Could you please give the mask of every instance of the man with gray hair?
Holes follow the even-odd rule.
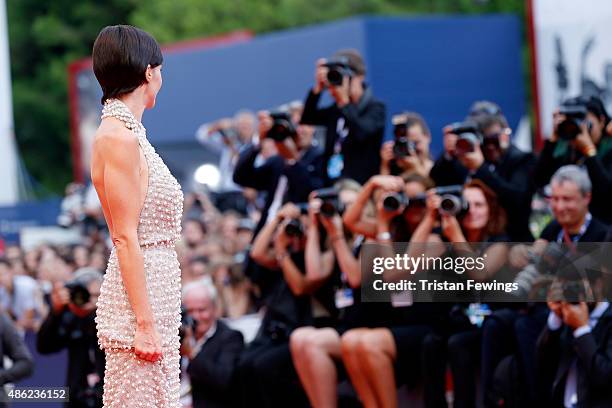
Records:
[[[223,322],[218,320],[217,305],[217,292],[209,277],[188,283],[184,288],[182,293],[183,305],[187,315],[183,325],[184,336],[181,347],[181,354],[189,360],[187,371],[189,375],[192,388],[192,399],[194,408],[204,407],[210,408],[235,406],[233,388],[235,368],[244,346],[243,335],[239,332],[231,329]]]
[[[567,165],[558,169],[551,179],[551,197],[550,204],[554,219],[546,226],[541,235],[539,241],[564,243],[570,245],[577,242],[601,242],[605,240],[607,229],[606,225],[592,216],[588,209],[591,201],[592,187],[591,181],[587,172],[576,165]]]

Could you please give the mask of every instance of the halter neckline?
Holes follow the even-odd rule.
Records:
[[[146,130],[142,123],[136,119],[136,118],[125,103],[118,99],[112,98],[105,101],[104,106],[103,106],[101,118],[113,117],[122,121],[128,129],[132,130],[139,136],[146,137]]]

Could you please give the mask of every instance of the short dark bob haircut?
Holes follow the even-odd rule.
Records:
[[[103,28],[94,42],[92,55],[94,73],[103,91],[102,103],[111,98],[117,98],[133,91],[146,81],[145,74],[148,65],[154,68],[162,64],[163,58],[159,44],[150,34],[138,28],[127,25],[116,25]]]

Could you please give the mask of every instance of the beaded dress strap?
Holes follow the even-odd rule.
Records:
[[[125,103],[117,99],[108,99],[103,106],[101,118],[113,117],[120,120],[124,123],[125,127],[131,130],[140,138],[146,138],[146,130],[142,123],[136,119]]]

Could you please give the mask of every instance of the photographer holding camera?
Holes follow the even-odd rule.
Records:
[[[65,285],[59,282],[56,283],[51,294],[51,311],[39,329],[36,346],[39,353],[44,354],[56,353],[67,347],[68,353],[68,366],[66,384],[69,388],[69,396],[70,402],[65,406],[74,407],[96,407],[102,405],[102,388],[105,364],[105,357],[103,352],[98,346],[95,321],[96,302],[99,295],[103,275],[96,269],[87,267],[76,270],[73,280]]]
[[[240,376],[239,382],[243,390],[243,406],[258,406],[277,407],[306,405],[305,397],[292,364],[289,346],[289,337],[292,331],[303,325],[315,324],[315,317],[313,313],[313,302],[318,296],[317,292],[329,277],[331,270],[325,271],[315,268],[306,268],[305,251],[307,243],[307,233],[310,225],[305,206],[288,202],[264,226],[254,240],[250,252],[252,259],[273,279],[272,288],[266,302],[266,307],[259,332],[242,355],[238,371]]]
[[[184,286],[182,293],[183,302],[187,315],[182,324],[184,335],[181,346],[181,354],[189,359],[187,370],[192,388],[192,394],[193,408],[209,407],[216,408],[233,407],[237,401],[234,386],[234,375],[237,364],[244,347],[243,337],[241,333],[231,329],[223,322],[218,320],[217,301],[217,290],[209,279],[199,279]]]
[[[508,216],[507,232],[512,241],[534,241],[528,225],[531,208],[531,200],[534,190],[532,175],[535,164],[535,158],[533,154],[521,151],[510,142],[511,130],[506,119],[495,104],[485,101],[474,104],[466,122],[451,125],[444,128],[444,153],[435,163],[430,173],[437,185],[462,184],[466,179],[478,179],[482,181],[496,193]]]
[[[312,190],[322,187],[323,183],[323,158],[321,149],[313,144],[314,127],[304,125],[297,125],[297,119],[288,113],[262,111],[258,113],[260,139],[269,139],[274,141],[278,154],[269,158],[261,165],[256,165],[256,160],[260,151],[260,144],[250,144],[241,153],[235,168],[233,179],[237,184],[246,187],[251,187],[266,193],[266,201],[264,210],[255,232],[259,231],[265,223],[274,217],[281,205],[288,201],[297,202],[305,202]]]
[[[558,277],[548,291],[548,302],[549,313],[546,326],[540,335],[537,345],[537,363],[541,397],[545,406],[583,407],[601,408],[612,406],[612,393],[610,386],[612,379],[612,311],[602,292],[604,280],[600,271],[591,270],[585,280],[580,274],[566,273]],[[585,289],[590,287],[593,296],[567,295],[569,284],[578,284]]]
[[[593,186],[590,210],[594,215],[607,224],[612,223],[612,212],[608,207],[612,189],[612,139],[606,127],[610,122],[610,118],[600,98],[593,96],[589,97],[577,97],[566,100],[553,115],[553,123],[554,129],[550,139],[546,141],[541,153],[536,167],[535,176],[537,186],[542,187],[548,184],[551,176],[559,167],[569,164],[577,164],[586,168]]]
[[[371,89],[363,82],[366,71],[365,63],[359,52],[353,49],[338,50],[330,60],[320,59],[316,62],[315,85],[310,91],[305,102],[302,123],[326,127],[326,138],[324,150],[326,185],[330,185],[339,178],[351,178],[362,184],[380,171],[380,157],[373,153],[379,151],[383,139],[385,124],[385,105],[374,98]],[[333,105],[323,108],[317,107],[324,88],[328,90],[334,101]]]
[[[424,177],[428,177],[433,165],[429,150],[431,139],[431,134],[429,128],[422,116],[417,113],[407,112],[398,115],[394,115],[392,119],[394,140],[383,143],[381,150],[381,167],[380,174],[385,175],[400,175],[404,173],[416,173]]]

